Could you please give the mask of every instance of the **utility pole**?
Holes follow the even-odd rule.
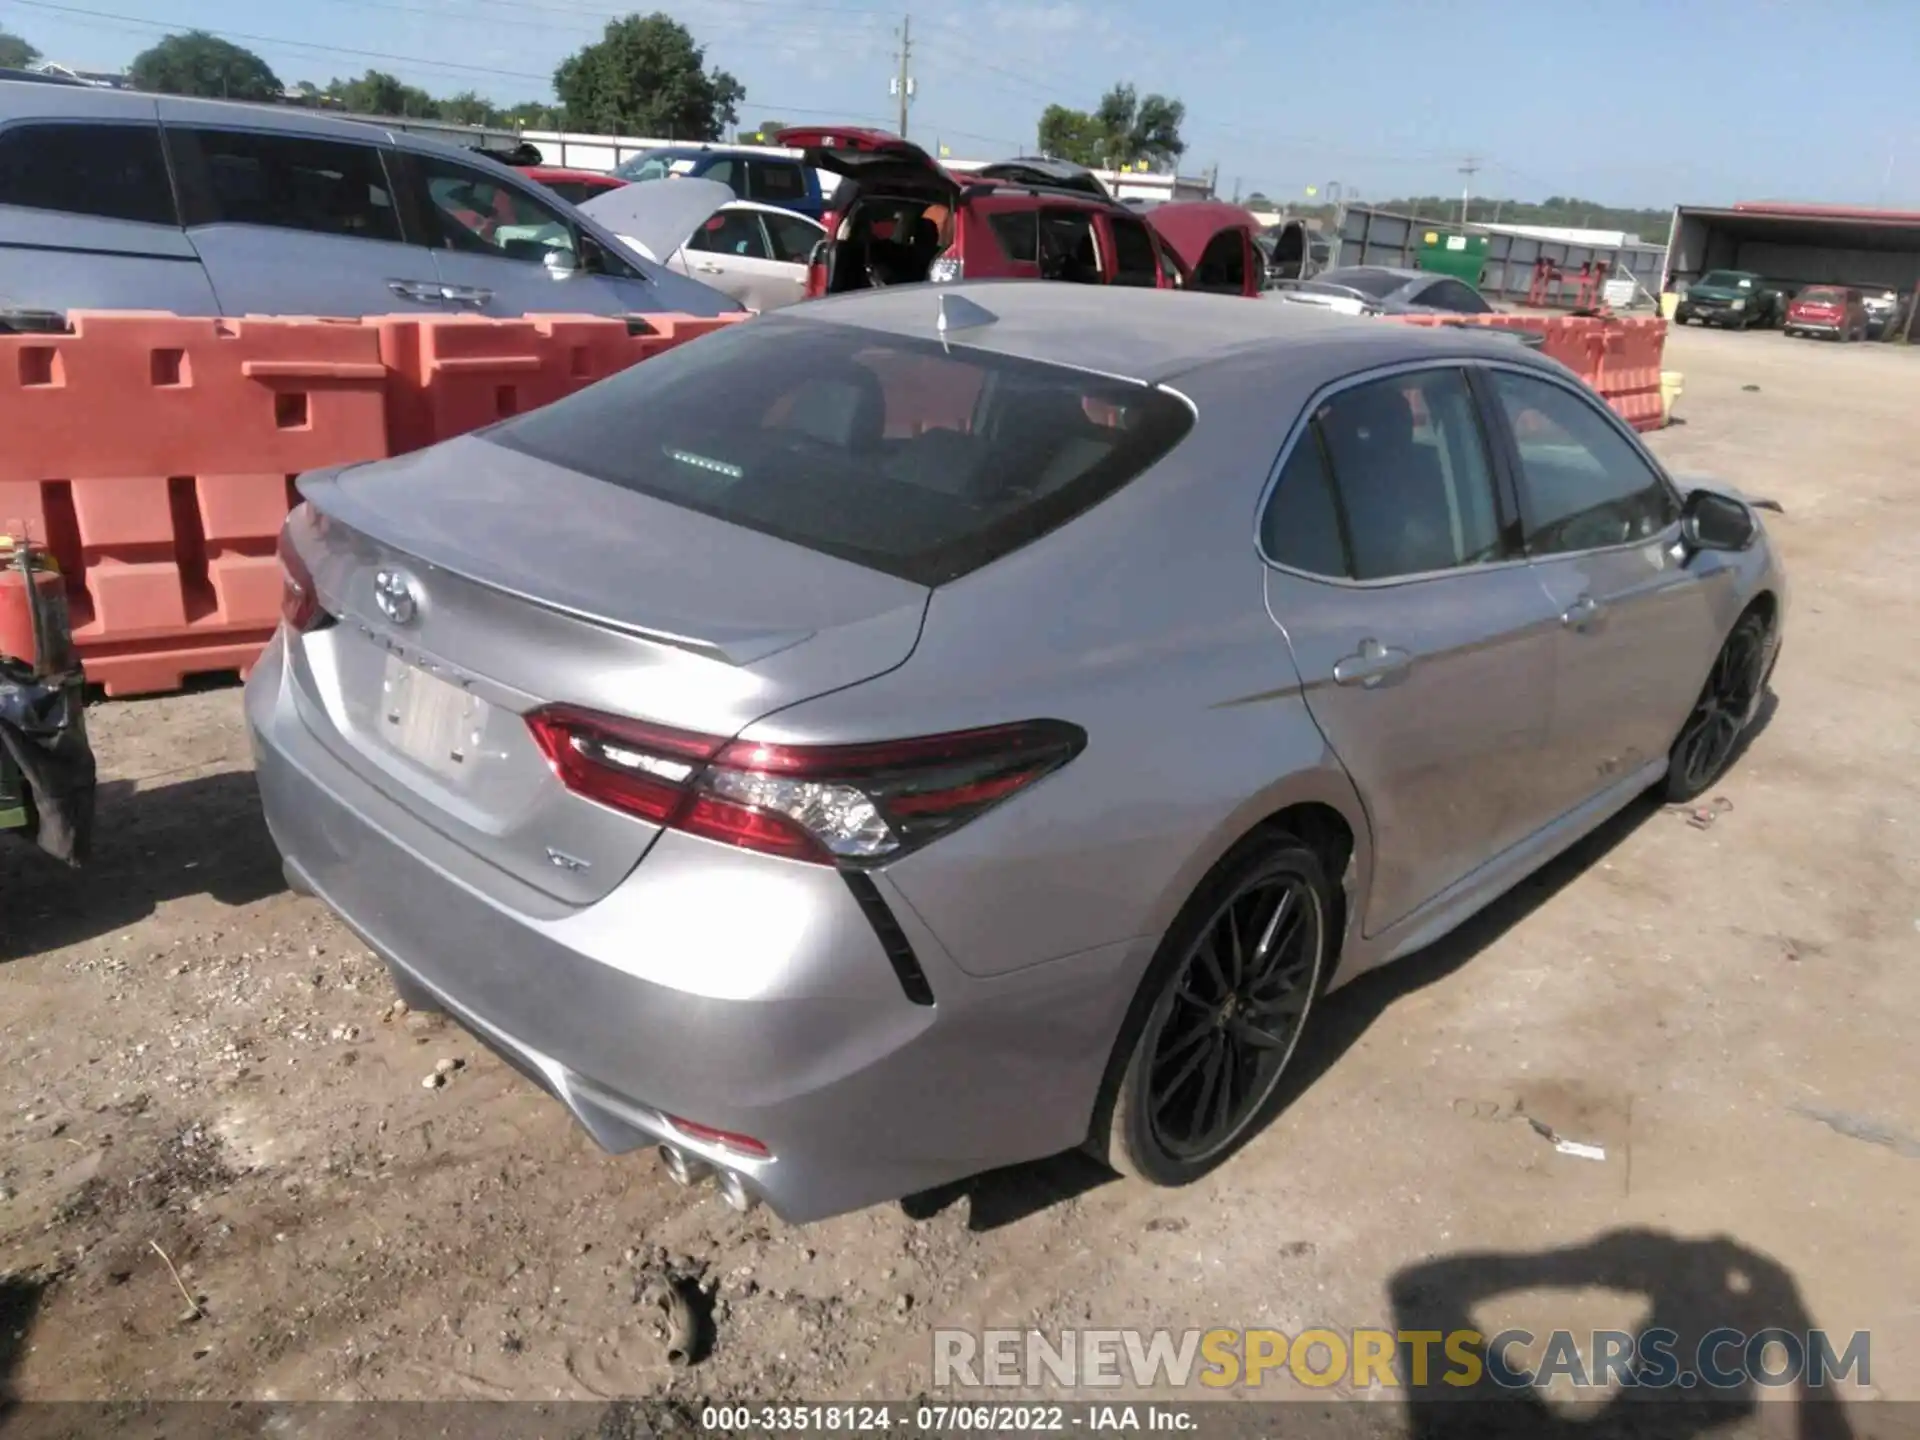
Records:
[[[898,57],[898,73],[891,87],[898,98],[898,132],[902,138],[907,138],[909,122],[909,108],[914,88],[914,81],[910,73],[911,54],[910,16],[903,16],[903,22],[899,32],[900,46]]]
[[[1471,189],[1473,176],[1483,167],[1477,156],[1467,155],[1458,171],[1465,177],[1460,214],[1460,223],[1463,228],[1468,222]]]

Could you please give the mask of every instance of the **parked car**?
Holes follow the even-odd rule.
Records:
[[[954,175],[912,143],[885,132],[856,128],[808,127],[781,131],[781,143],[802,149],[809,165],[842,176],[827,217],[830,235],[813,268],[808,293],[820,296],[893,285],[989,278],[1033,279],[1171,289],[1180,284],[1181,267],[1145,220],[1104,194],[1036,172],[1032,161],[1007,162],[1015,178],[986,174]]]
[[[686,179],[670,185],[617,184],[582,206],[583,211],[601,222],[641,255],[715,287],[756,312],[776,309],[806,298],[809,258],[828,232],[817,222],[778,207],[736,200],[727,186],[706,179]]]
[[[1674,318],[1679,324],[1696,322],[1706,325],[1730,326],[1737,329],[1770,328],[1782,322],[1786,312],[1786,301],[1782,292],[1756,272],[1716,270],[1707,273],[1690,285],[1678,301]]]
[[[1826,335],[1843,341],[1864,340],[1868,336],[1869,316],[1863,298],[1857,290],[1842,286],[1816,285],[1801,290],[1788,306],[1783,326],[1787,335]]]
[[[610,174],[559,167],[536,165],[515,168],[528,178],[535,181],[578,208],[588,200],[629,183]]]
[[[819,177],[814,169],[793,156],[774,151],[704,145],[656,148],[628,158],[614,169],[614,175],[631,183],[680,178],[703,178],[727,184],[739,198],[771,205],[821,220],[826,206]]]
[[[716,1169],[723,1193],[802,1222],[1081,1145],[1155,1184],[1204,1175],[1254,1132],[1325,989],[1432,942],[1651,788],[1678,802],[1708,791],[1736,755],[1780,647],[1786,584],[1758,515],[1734,490],[1676,484],[1633,432],[1563,367],[1477,330],[1361,324],[1319,309],[1159,291],[972,282],[871,291],[796,307],[679,347],[560,401],[413,455],[308,475],[282,538],[286,618],[251,675],[245,705],[266,817],[294,888],[322,896],[391,967],[409,1003],[444,1009],[549,1090],[608,1149],[661,1143],[678,1177]]]
[[[1900,293],[1891,289],[1867,294],[1864,300],[1868,318],[1868,338],[1878,340],[1900,329],[1905,317],[1905,307]]]
[[[1296,284],[1278,286],[1269,293],[1285,301],[1316,305],[1343,313],[1361,315],[1454,314],[1470,315],[1495,313],[1495,308],[1473,286],[1451,276],[1409,268],[1376,266],[1356,266],[1331,269]]]
[[[0,82],[0,294],[10,306],[55,311],[84,308],[169,310],[185,315],[459,313],[511,316],[534,312],[714,314],[739,308],[718,291],[630,257],[614,236],[559,198],[492,160],[407,133],[305,111],[84,87]]]
[[[1267,284],[1308,279],[1326,269],[1332,256],[1333,245],[1330,237],[1317,231],[1309,230],[1302,221],[1288,220],[1261,232],[1256,238],[1262,249],[1266,263]]]

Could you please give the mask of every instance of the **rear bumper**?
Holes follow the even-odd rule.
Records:
[[[762,858],[670,832],[608,897],[588,907],[562,907],[454,845],[336,760],[308,731],[289,692],[279,637],[252,673],[246,707],[266,819],[295,886],[324,900],[394,971],[402,989],[431,999],[559,1100],[603,1148],[618,1152],[663,1139],[736,1174],[788,1221],[812,1220],[1069,1148],[1084,1139],[1111,1046],[1152,941],[1109,947],[982,982],[957,969],[883,877],[875,877],[935,992],[932,1007],[910,1002],[860,904],[836,870]],[[762,1140],[773,1158],[753,1161],[677,1133],[669,1116]]]

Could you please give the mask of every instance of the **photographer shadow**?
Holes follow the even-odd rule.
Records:
[[[1799,1440],[1849,1440],[1855,1432],[1832,1385],[1779,1390],[1751,1378],[1717,1389],[1700,1371],[1707,1360],[1725,1377],[1754,1363],[1744,1347],[1728,1341],[1703,1358],[1703,1342],[1716,1331],[1737,1331],[1746,1338],[1771,1330],[1794,1336],[1803,1349],[1814,1327],[1795,1281],[1776,1261],[1727,1237],[1691,1240],[1649,1228],[1615,1230],[1582,1245],[1531,1253],[1479,1252],[1440,1257],[1399,1271],[1389,1284],[1397,1331],[1476,1331],[1474,1308],[1498,1297],[1531,1290],[1600,1290],[1646,1296],[1650,1312],[1638,1332],[1672,1331],[1673,1384],[1619,1384],[1606,1398],[1561,1405],[1547,1403],[1536,1389],[1498,1385],[1486,1367],[1487,1345],[1471,1347],[1483,1365],[1477,1384],[1457,1385],[1462,1369],[1433,1354],[1425,1383],[1407,1389],[1408,1433],[1419,1440],[1610,1440],[1693,1440],[1710,1435],[1762,1433]],[[1583,1365],[1596,1364],[1584,1336],[1576,1336]],[[1834,1351],[1845,1352],[1847,1337],[1834,1337]],[[1560,1368],[1543,1356],[1542,1371]]]

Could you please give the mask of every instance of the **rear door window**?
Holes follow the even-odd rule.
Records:
[[[808,264],[814,249],[825,236],[824,230],[795,215],[766,212],[759,216],[768,234],[774,259],[787,263]]]
[[[1092,213],[1083,209],[1045,208],[1040,211],[1038,219],[1038,257],[1042,279],[1075,283],[1101,284],[1103,279]]]
[[[168,127],[170,137],[192,157],[199,182],[189,200],[187,225],[238,224],[295,230],[347,238],[398,242],[403,237],[390,182],[379,147],[291,134]]]
[[[1035,263],[1038,258],[1038,214],[1029,208],[1009,211],[996,211],[987,216],[988,224],[1007,259],[1015,263]]]
[[[723,210],[698,229],[689,244],[689,248],[713,253],[763,259],[771,258],[758,215],[751,211]]]
[[[1153,239],[1144,223],[1128,216],[1114,215],[1108,218],[1113,242],[1115,274],[1112,283],[1121,286],[1153,288],[1157,285],[1159,270]]]
[[[747,176],[747,198],[778,205],[788,205],[807,199],[807,187],[799,164],[783,161],[755,160],[746,162]]]
[[[732,159],[720,159],[714,161],[698,173],[701,178],[728,185],[738,196],[745,187],[740,173],[741,169]],[[695,167],[690,163],[687,168],[687,173],[692,173]],[[678,166],[674,166],[675,171],[678,172]]]
[[[178,224],[157,125],[48,123],[14,125],[0,132],[0,204],[109,219],[170,226]]]
[[[1093,373],[845,326],[764,318],[671,351],[485,433],[496,443],[632,490],[926,586],[947,582],[1026,545],[1107,498],[1164,456],[1192,427],[1189,407],[1167,392]]]

